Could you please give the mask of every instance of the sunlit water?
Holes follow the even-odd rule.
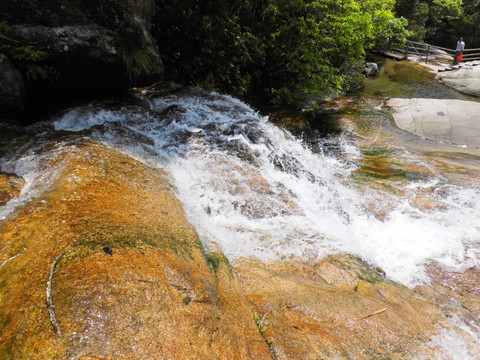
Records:
[[[0,218],[5,218],[12,210],[40,192],[57,172],[44,173],[48,158],[62,151],[62,143],[51,145],[49,151],[41,150],[55,132],[94,139],[117,148],[143,161],[160,166],[170,174],[176,195],[183,202],[187,216],[198,232],[206,248],[220,248],[231,261],[252,256],[267,260],[295,257],[316,259],[341,250],[357,255],[384,270],[388,277],[409,286],[429,282],[424,268],[432,260],[452,269],[461,270],[480,263],[480,218],[479,159],[475,149],[446,149],[445,145],[423,142],[395,129],[391,124],[386,110],[381,107],[381,99],[402,92],[403,82],[390,75],[384,74],[368,83],[358,110],[336,115],[342,124],[340,132],[329,137],[320,137],[306,145],[303,140],[278,127],[239,100],[214,93],[208,94],[196,91],[157,97],[141,97],[138,102],[126,104],[93,104],[69,109],[53,119],[28,129],[31,134],[28,141],[18,143],[3,159],[0,170],[18,174],[27,181],[21,197],[2,208]],[[432,80],[430,75],[422,74],[419,85]],[[420,85],[429,92],[433,86]],[[412,90],[407,96],[416,96]]]

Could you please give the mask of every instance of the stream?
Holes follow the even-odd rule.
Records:
[[[411,62],[397,62],[379,59],[380,70],[377,77],[368,79],[361,94],[335,102],[339,107],[321,119],[312,120],[309,127],[295,130],[277,125],[241,101],[228,96],[196,90],[186,90],[162,95],[137,92],[133,99],[100,101],[65,109],[33,125],[18,129],[2,124],[0,140],[0,171],[17,175],[26,180],[21,195],[0,208],[0,222],[42,194],[60,173],[61,162],[52,163],[51,159],[60,156],[64,146],[86,138],[100,142],[151,166],[164,169],[173,185],[172,190],[183,204],[188,219],[198,233],[205,248],[211,250],[220,249],[232,263],[239,259],[253,257],[266,261],[297,258],[314,260],[342,251],[358,256],[384,271],[388,278],[409,287],[429,283],[428,266],[434,263],[450,271],[461,272],[480,265],[480,150],[424,140],[398,129],[393,124],[388,109],[383,106],[385,99],[396,97],[454,98],[464,100],[479,101],[438,84],[427,69]],[[315,121],[331,122],[336,127],[331,131],[314,130],[323,126]]]

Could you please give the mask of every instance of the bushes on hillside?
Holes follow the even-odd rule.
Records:
[[[302,94],[323,94],[338,92],[351,86],[349,80],[355,78],[351,72],[358,68],[356,64],[363,61],[366,50],[375,46],[383,48],[405,40],[404,20],[396,19],[393,13],[394,0],[344,0],[340,1],[330,0],[182,0],[176,1],[156,0],[157,14],[153,23],[153,33],[163,54],[167,78],[185,83],[193,83],[228,92],[240,97],[259,96],[278,103],[295,103]]]

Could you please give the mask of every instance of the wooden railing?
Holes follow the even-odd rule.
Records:
[[[420,57],[424,58],[425,62],[436,60],[452,61],[455,54],[455,49],[450,49],[432,45],[424,43],[411,41],[407,41],[404,47],[391,49],[392,51],[405,57],[409,55],[416,55]],[[480,48],[472,49],[465,48],[463,52],[464,57],[462,61],[469,61],[480,60]]]

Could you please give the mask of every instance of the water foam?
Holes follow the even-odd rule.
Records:
[[[0,207],[0,220],[3,220],[16,209],[38,197],[47,190],[52,183],[58,178],[61,171],[61,165],[54,168],[51,165],[53,158],[60,156],[63,150],[60,144],[47,153],[41,151],[47,142],[37,139],[25,145],[15,153],[0,159],[0,171],[14,174],[20,177],[25,181],[19,197],[14,198],[5,205]]]
[[[434,351],[436,360],[476,360],[480,351],[480,342],[477,334],[478,328],[472,323],[470,327],[455,314],[452,319],[452,322],[455,326],[455,328],[439,328],[436,334],[432,336],[429,342],[424,345],[424,350]],[[420,360],[426,358],[423,356],[421,357],[417,357],[416,360]]]

